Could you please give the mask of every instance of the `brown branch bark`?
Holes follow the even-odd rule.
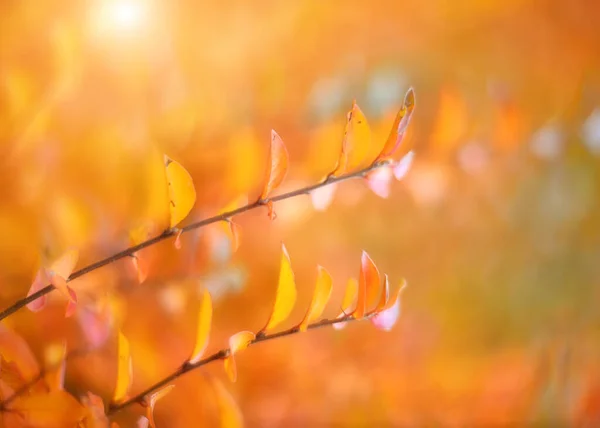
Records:
[[[217,360],[222,360],[228,357],[230,352],[228,348],[222,349],[199,361],[193,364],[186,362],[173,372],[141,392],[121,403],[111,405],[106,414],[110,416],[133,404],[145,405],[149,395],[191,371],[199,368]],[[293,327],[286,330],[269,334],[258,334],[254,340],[250,342],[249,347],[261,342],[265,342],[271,340],[300,333],[298,327]],[[340,323],[358,320],[349,314],[342,317],[334,319],[325,319],[308,325],[308,329],[315,329]],[[366,315],[363,319],[367,318],[371,315]]]
[[[369,166],[354,172],[345,174],[335,177],[330,175],[324,180],[316,184],[274,196],[264,200],[258,200],[254,202],[227,212],[192,223],[180,229],[176,228],[168,229],[159,235],[100,260],[82,268],[72,273],[67,280],[67,282],[72,281],[89,273],[126,257],[130,257],[135,253],[143,249],[151,246],[166,239],[176,236],[180,232],[185,233],[222,221],[226,221],[232,217],[268,204],[270,202],[276,202],[292,198],[301,195],[308,194],[312,191],[330,184],[336,183],[364,176],[371,171],[388,164],[388,162],[382,161],[377,161]],[[4,319],[30,303],[53,291],[55,287],[50,284],[27,297],[20,299],[5,309],[0,312],[0,321]]]

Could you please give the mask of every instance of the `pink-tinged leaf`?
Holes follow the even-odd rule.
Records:
[[[67,280],[73,271],[77,263],[79,256],[78,250],[74,249],[70,249],[63,254],[56,260],[52,263],[48,269],[48,275],[51,277],[57,275]]]
[[[317,281],[311,304],[303,320],[299,325],[299,331],[303,332],[307,330],[309,324],[317,320],[323,312],[332,292],[333,286],[333,281],[328,271],[321,266],[318,266],[318,274]]]
[[[353,305],[357,298],[358,292],[358,282],[355,278],[350,278],[347,285],[343,299],[341,309],[341,313],[335,318],[338,319],[348,316],[352,313],[351,309]],[[332,325],[334,329],[339,330],[343,329],[347,322],[340,322]]]
[[[409,171],[412,165],[414,158],[414,152],[410,151],[395,165],[393,170],[395,178],[399,181],[403,179]]]
[[[337,188],[337,183],[333,183],[318,188],[310,192],[311,201],[313,206],[316,211],[325,211],[330,205],[333,200],[334,195]]]
[[[23,379],[31,379],[38,375],[40,369],[37,361],[27,343],[22,337],[12,330],[7,327],[4,322],[0,322],[0,354],[5,361],[9,362],[13,362],[16,366]]]
[[[393,176],[393,173],[390,167],[384,166],[376,169],[370,172],[366,177],[369,188],[378,196],[385,199],[389,198],[391,180]]]
[[[109,337],[111,329],[112,319],[110,311],[105,309],[100,312],[94,312],[87,308],[82,308],[82,310],[78,312],[78,319],[80,326],[87,341],[93,348],[97,348],[103,345]]]
[[[264,199],[268,198],[272,191],[276,189],[281,184],[287,173],[289,158],[288,151],[279,135],[273,130],[271,132],[271,145],[267,165],[267,169],[264,187],[259,198]]]
[[[67,290],[68,292],[70,297],[67,303],[66,309],[65,312],[65,317],[70,317],[76,312],[77,306],[77,302],[78,302],[76,293],[75,292],[71,287],[67,286]]]
[[[28,297],[32,295],[45,287],[49,283],[49,279],[47,277],[45,273],[45,269],[39,269],[26,297]],[[46,296],[42,296],[27,304],[27,308],[33,312],[37,312],[44,308],[46,303]]]
[[[235,354],[240,351],[246,349],[255,339],[255,333],[248,331],[240,331],[229,338],[229,354],[224,361],[224,369],[231,382],[235,382],[237,379],[237,372],[235,360]]]
[[[137,419],[136,424],[136,428],[147,428],[153,425],[150,425],[150,422],[148,418],[144,416],[141,416]],[[111,425],[111,428],[119,428],[117,425],[116,427]],[[112,423],[115,424],[115,422]]]
[[[384,310],[372,316],[370,319],[373,325],[377,328],[386,331],[390,331],[397,321],[399,317],[400,313],[400,299],[397,299],[391,307]]]
[[[79,398],[86,411],[83,421],[83,427],[88,428],[105,428],[109,426],[109,422],[108,418],[105,414],[105,407],[102,398],[90,392],[88,392]]]
[[[196,339],[195,346],[189,361],[192,365],[200,360],[206,349],[209,342],[210,331],[213,312],[212,300],[209,292],[205,289],[203,296],[198,316]]]
[[[413,113],[415,102],[415,96],[414,91],[411,87],[406,93],[403,105],[397,114],[392,129],[384,146],[377,160],[386,160],[391,158],[400,146]]]
[[[176,235],[175,242],[174,240],[174,245],[177,250],[180,250],[182,246],[181,241],[181,236],[183,232],[183,230],[181,229],[179,229]]]
[[[146,416],[149,426],[153,428],[156,428],[156,426],[153,415],[154,409],[156,402],[162,398],[166,395],[173,389],[175,385],[171,384],[164,387],[156,391],[149,396],[146,401],[147,405],[146,410]]]

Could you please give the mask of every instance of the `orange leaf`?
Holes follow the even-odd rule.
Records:
[[[220,426],[223,428],[240,428],[244,427],[242,414],[236,402],[221,382],[217,379],[210,379],[215,392],[220,418]]]
[[[5,361],[15,363],[19,372],[23,378],[27,380],[32,379],[39,374],[39,366],[28,344],[22,337],[12,330],[7,327],[4,322],[0,322],[0,353]]]
[[[44,377],[46,383],[50,390],[63,390],[66,361],[65,362],[66,351],[66,344],[55,344],[48,347],[45,352],[45,361],[48,368]]]
[[[342,310],[340,314],[335,318],[337,319],[342,318],[350,314],[351,314],[351,308],[355,301],[357,297],[358,291],[358,283],[356,279],[350,278],[348,282],[342,302]],[[336,329],[342,329],[345,325],[345,323],[341,322],[332,325]]]
[[[213,311],[211,296],[207,289],[205,290],[199,312],[197,328],[197,332],[195,346],[189,361],[192,365],[200,360],[208,345]]]
[[[140,257],[139,253],[135,253],[131,255],[131,263],[135,272],[137,276],[138,283],[141,284],[147,279],[148,273],[148,267],[147,263],[145,259]]]
[[[236,252],[238,249],[240,244],[241,230],[241,226],[238,224],[230,220],[228,223],[229,225],[229,229],[231,234],[232,248],[232,252]]]
[[[384,285],[383,289],[381,293],[380,299],[376,307],[373,311],[373,313],[377,313],[381,311],[382,311],[386,304],[389,299],[390,289],[389,283],[389,279],[387,274],[385,274],[384,277]]]
[[[282,243],[282,252],[280,270],[275,301],[271,315],[266,325],[261,331],[266,331],[272,329],[287,318],[290,314],[294,306],[297,294],[295,283],[294,275],[288,253],[284,245]]]
[[[358,319],[363,318],[369,307],[375,305],[378,299],[379,291],[379,273],[374,263],[368,254],[364,250],[361,257],[361,265],[358,289],[357,305],[353,313],[354,318]]]
[[[181,241],[181,236],[183,232],[183,230],[181,229],[177,232],[176,237],[174,243],[175,248],[178,250],[180,250],[182,246]]]
[[[403,104],[396,116],[393,126],[383,149],[377,159],[380,160],[386,160],[392,157],[393,155],[398,149],[401,144],[413,112],[415,104],[415,96],[413,88],[409,88],[405,96]]]
[[[175,385],[171,384],[164,387],[156,391],[150,395],[147,401],[146,414],[147,419],[149,424],[152,428],[156,427],[153,415],[154,408],[157,401],[162,398],[166,395],[173,389]]]
[[[402,291],[406,288],[407,284],[406,280],[403,279],[400,285],[392,292],[391,293],[386,303],[380,311],[384,311],[391,308],[396,302],[399,298]]]
[[[164,157],[170,202],[170,227],[174,227],[182,221],[189,213],[195,204],[196,198],[196,193],[192,178],[185,168],[177,162],[164,155]]]
[[[67,280],[73,271],[77,263],[79,256],[78,250],[74,249],[70,249],[63,254],[56,260],[52,263],[48,269],[49,276],[57,275]]]
[[[268,216],[270,220],[275,220],[277,217],[277,215],[274,209],[274,205],[272,200],[268,200],[266,205],[267,205],[268,212]]]
[[[132,363],[128,341],[121,331],[118,332],[118,354],[117,377],[116,387],[113,396],[113,402],[116,403],[125,400],[132,382]]]
[[[311,304],[303,320],[299,326],[299,331],[306,331],[309,324],[319,318],[323,312],[332,292],[332,279],[328,271],[321,266],[318,266],[318,274],[317,281]]]
[[[237,378],[237,374],[235,360],[234,355],[238,352],[247,348],[255,338],[255,334],[249,331],[243,331],[237,333],[230,337],[229,342],[229,354],[224,361],[224,368],[231,382],[235,382]]]
[[[88,428],[105,428],[109,425],[109,421],[105,413],[105,407],[102,398],[94,394],[88,392],[80,398],[81,402],[87,411],[83,421],[83,427]]]
[[[285,177],[288,168],[289,160],[288,152],[280,136],[273,130],[271,132],[271,146],[267,166],[265,184],[260,196],[261,200],[268,198],[269,194],[279,186]]]
[[[365,116],[354,100],[350,112],[348,112],[341,152],[335,169],[332,173],[333,176],[339,176],[355,168],[365,164],[365,159],[368,154],[371,140],[371,134],[369,126]]]
[[[53,428],[60,428],[76,426],[84,418],[86,411],[84,407],[70,394],[64,391],[59,390],[48,393],[25,395],[19,397],[9,404],[10,413],[19,413],[21,425],[19,426]]]

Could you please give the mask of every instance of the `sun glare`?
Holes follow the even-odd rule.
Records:
[[[120,40],[128,38],[138,38],[147,32],[149,26],[150,12],[148,2],[141,0],[108,0],[97,4],[95,8],[91,11],[91,24],[94,34],[102,39],[113,38]]]

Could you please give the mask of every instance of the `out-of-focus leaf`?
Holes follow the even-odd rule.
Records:
[[[136,276],[139,284],[142,284],[147,278],[149,269],[148,264],[145,258],[140,257],[139,253],[135,253],[130,257],[131,261],[131,266],[132,266]]]
[[[129,343],[127,339],[121,331],[118,332],[118,355],[117,380],[112,402],[117,403],[126,399],[130,387],[132,382],[132,362],[130,352]]]
[[[164,156],[170,203],[170,227],[174,227],[182,221],[189,213],[195,204],[196,198],[196,193],[192,178],[185,168],[182,165],[166,156]]]
[[[138,252],[131,254],[130,261],[133,272],[140,284],[146,280],[148,275],[148,263],[146,259],[139,250]],[[129,241],[132,246],[138,245],[147,240],[154,231],[155,227],[153,223],[143,223],[129,231]]]
[[[77,296],[74,290],[68,286],[67,280],[73,271],[77,263],[79,256],[78,250],[74,249],[70,249],[63,254],[50,265],[46,272],[51,284],[65,295],[68,299],[67,309],[65,315],[68,317],[74,313],[77,301]]]
[[[373,325],[377,328],[386,331],[390,331],[396,323],[400,315],[400,294],[406,285],[406,281],[404,279],[398,288],[393,291],[389,295],[384,304],[382,304],[382,299],[378,304],[374,314],[370,319]],[[384,291],[384,295],[388,294],[389,283],[386,275],[385,281],[386,291]]]
[[[367,182],[370,189],[378,196],[385,199],[389,197],[390,191],[390,186],[393,175],[393,172],[391,168],[387,166],[383,166],[376,169],[368,173],[366,177]]]
[[[109,426],[109,422],[108,418],[105,414],[104,405],[102,398],[90,392],[88,392],[80,398],[80,400],[85,409],[85,415],[82,422],[84,428],[105,428]]]
[[[266,199],[274,189],[275,190],[281,183],[287,173],[289,161],[288,151],[279,135],[273,130],[271,130],[271,142],[270,151],[268,159],[266,176],[263,189],[260,196],[260,199]]]
[[[297,293],[295,282],[294,274],[292,269],[290,259],[286,247],[282,243],[282,252],[279,277],[275,301],[271,315],[266,325],[261,331],[267,331],[275,327],[289,316],[295,304]]]
[[[405,288],[406,288],[407,284],[406,280],[403,279],[399,286],[392,291],[391,290],[389,298],[386,303],[382,309],[382,311],[389,309],[400,299],[400,295]]]
[[[40,370],[39,366],[28,344],[22,337],[12,330],[7,327],[4,322],[0,322],[0,354],[5,361],[15,363],[22,377],[26,380],[32,379],[37,376]]]
[[[220,424],[221,428],[241,428],[244,426],[242,413],[233,397],[230,394],[223,384],[218,379],[214,378],[211,381],[215,394],[220,416]]]
[[[311,201],[313,206],[316,211],[325,211],[329,206],[333,200],[338,183],[333,183],[318,188],[310,192]]]
[[[413,88],[409,88],[405,96],[403,104],[397,114],[390,133],[382,151],[378,157],[378,160],[386,160],[392,157],[396,152],[400,146],[413,113],[415,102],[415,97]]]
[[[85,416],[86,412],[84,407],[71,395],[64,391],[58,390],[45,393],[18,396],[8,407],[11,412],[17,413],[20,417],[23,427],[40,428],[54,428],[75,427]]]
[[[45,269],[39,269],[36,275],[28,292],[27,297],[28,297],[42,289],[50,282],[45,272]],[[27,308],[33,312],[37,312],[44,308],[46,303],[46,296],[42,296],[27,304]]]
[[[409,171],[412,165],[414,158],[414,151],[409,151],[393,168],[393,172],[396,179],[399,181],[403,179]]]
[[[379,296],[380,278],[378,270],[371,258],[364,250],[361,257],[361,265],[358,289],[357,305],[352,315],[357,319],[363,318],[369,308],[375,306]]]
[[[321,266],[318,266],[318,275],[314,293],[310,306],[303,320],[299,326],[299,331],[306,331],[309,324],[317,320],[323,312],[332,292],[333,286],[333,281],[328,271]]]
[[[348,112],[341,152],[337,162],[336,167],[332,173],[333,176],[339,176],[356,168],[368,164],[367,154],[368,156],[371,140],[371,132],[365,116],[355,101],[353,101],[352,109]]]
[[[153,413],[156,402],[162,398],[166,395],[173,389],[175,385],[171,384],[164,387],[158,390],[153,393],[147,398],[146,415],[149,424],[152,428],[156,428],[155,422],[154,420]]]
[[[175,242],[174,240],[174,245],[177,250],[180,250],[182,246],[181,241],[181,237],[183,233],[183,230],[179,230],[176,235]]]
[[[341,309],[341,313],[336,317],[337,319],[342,318],[352,313],[351,308],[357,298],[358,292],[358,281],[354,278],[350,278],[348,281],[344,296],[342,302]],[[345,327],[346,323],[344,322],[334,323],[333,326],[335,329],[340,330]]]
[[[45,363],[47,368],[44,378],[50,390],[63,390],[66,363],[65,359],[66,355],[66,343],[61,344],[53,344],[48,347],[45,352]]]
[[[241,235],[241,228],[238,224],[233,221],[233,218],[228,218],[227,221],[219,223],[221,224],[226,235],[230,238],[231,242],[231,246],[232,252],[236,252],[239,247],[240,243]],[[221,210],[220,210],[219,214],[227,213],[239,208],[248,204],[248,200],[247,195],[242,195],[232,201],[228,204]]]
[[[204,290],[203,296],[199,312],[195,346],[190,359],[189,362],[193,364],[199,361],[204,353],[209,342],[209,338],[212,318],[213,313],[212,300],[211,296],[208,290]]]
[[[237,378],[237,373],[235,359],[235,354],[240,351],[246,349],[255,338],[255,333],[248,331],[242,331],[237,333],[230,337],[229,342],[229,354],[224,361],[224,367],[225,371],[231,382],[235,382]]]

